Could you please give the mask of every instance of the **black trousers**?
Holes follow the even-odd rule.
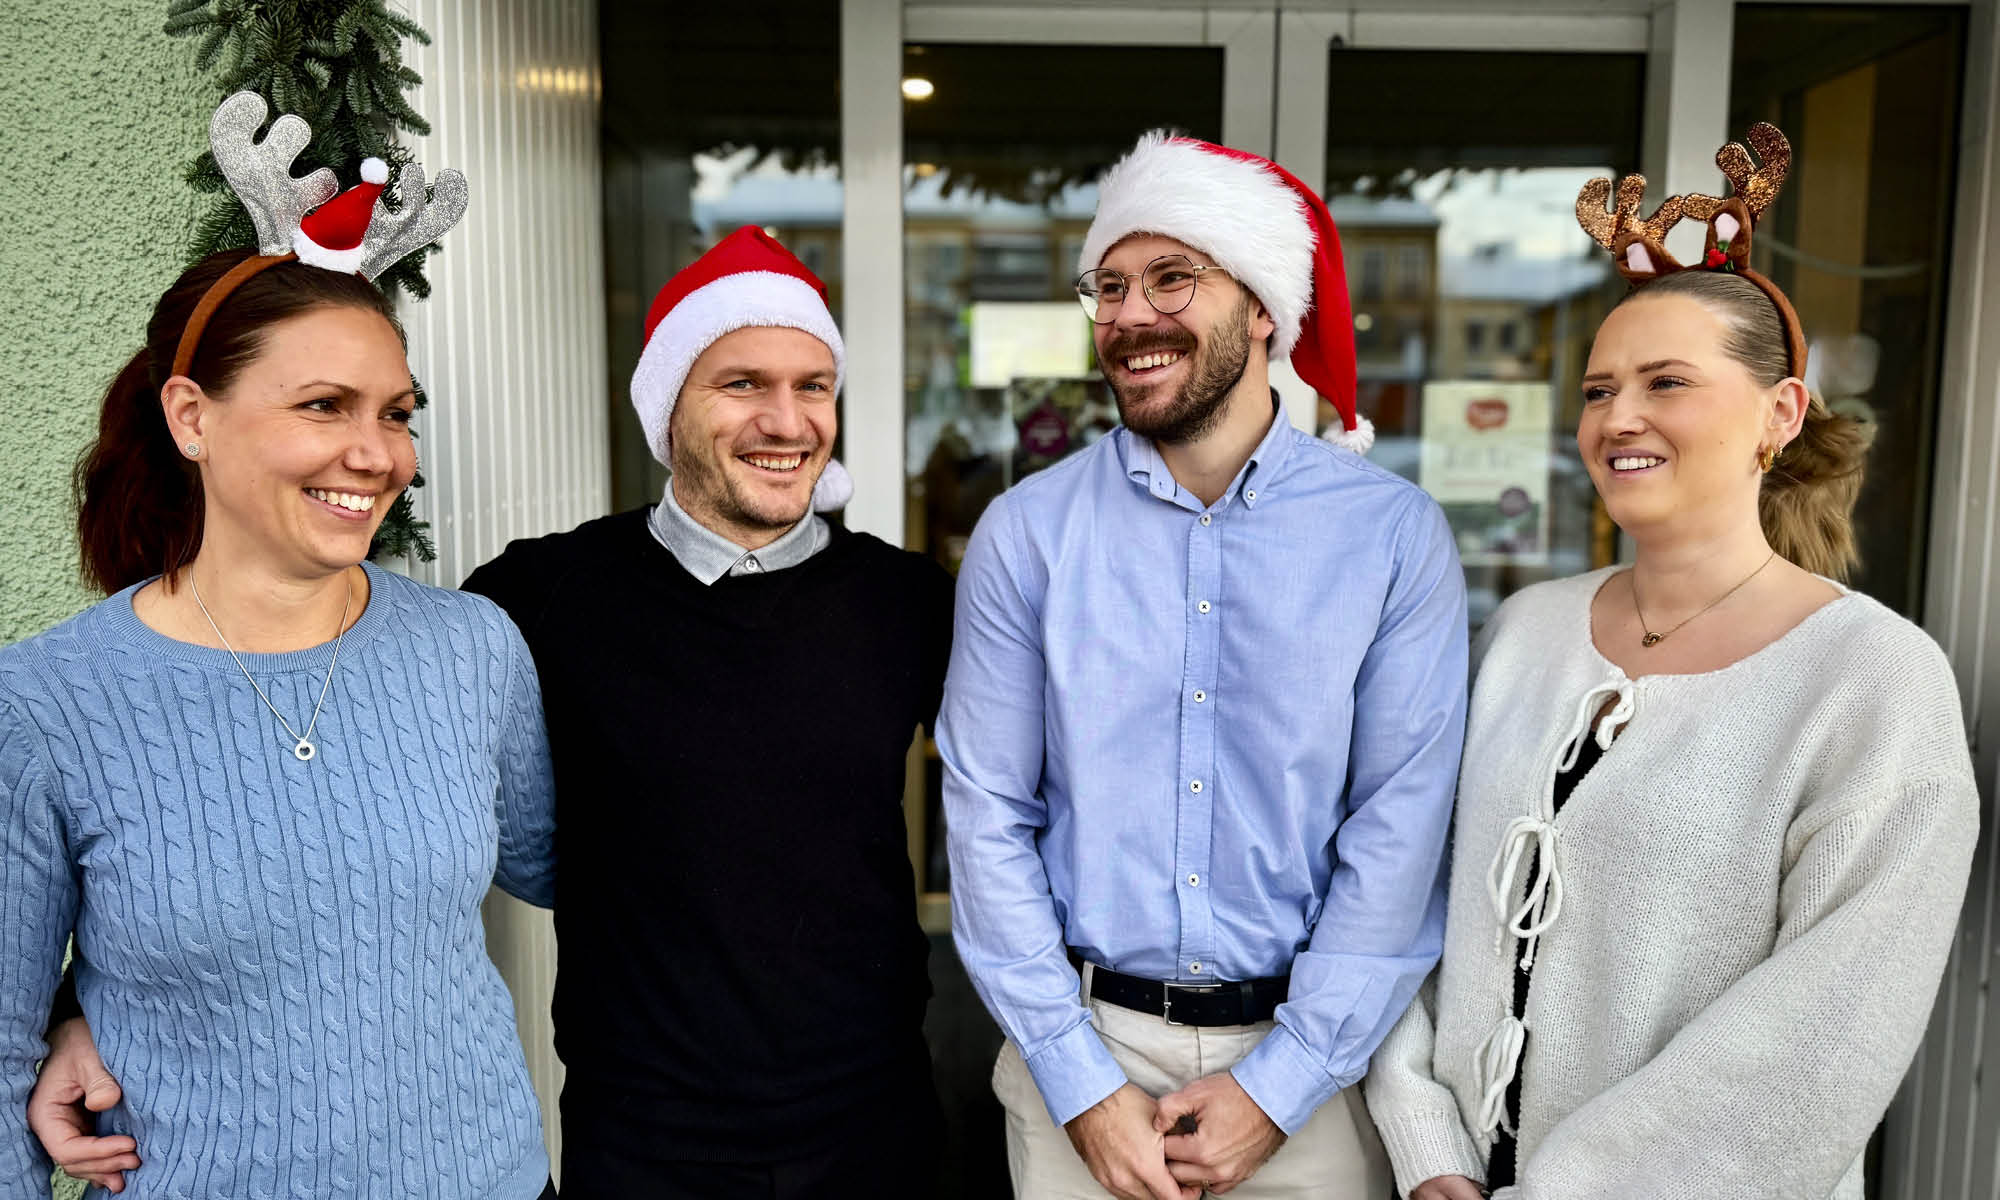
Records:
[[[949,1191],[940,1187],[940,1153],[944,1132],[943,1116],[927,1076],[901,1094],[902,1103],[881,1107],[864,1120],[854,1121],[837,1141],[794,1157],[748,1163],[673,1160],[632,1155],[626,1147],[602,1146],[565,1131],[563,1200],[817,1200],[933,1200]]]

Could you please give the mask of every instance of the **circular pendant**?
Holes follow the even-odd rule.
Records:
[[[1645,634],[1642,640],[1643,646],[1648,647],[1653,646],[1662,641],[1665,635],[1651,632]]]
[[[301,738],[294,748],[295,757],[301,761],[309,761],[316,755],[316,747],[308,740]]]

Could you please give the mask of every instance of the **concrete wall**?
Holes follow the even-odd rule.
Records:
[[[94,433],[98,403],[112,375],[140,345],[152,304],[182,267],[186,240],[198,207],[197,198],[181,181],[184,164],[200,149],[213,94],[191,65],[196,44],[159,33],[166,6],[158,0],[93,0],[86,4],[33,0],[10,8],[7,36],[0,45],[0,198],[0,380],[0,644],[20,639],[68,617],[95,599],[78,580],[69,488],[70,467]]]

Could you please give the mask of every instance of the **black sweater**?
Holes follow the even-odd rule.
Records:
[[[851,1128],[851,1119],[910,1106],[909,1089],[929,1087],[921,1025],[929,988],[902,811],[906,754],[916,728],[935,719],[948,654],[953,583],[939,566],[870,536],[836,529],[828,547],[799,567],[699,584],[650,533],[643,508],[590,522],[571,532],[515,543],[463,585],[498,602],[518,624],[538,664],[557,781],[556,1044],[569,1072],[563,1096],[566,1179],[639,1178],[649,1165],[681,1160],[771,1162],[810,1152]]]

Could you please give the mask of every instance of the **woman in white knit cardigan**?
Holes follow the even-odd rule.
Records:
[[[1789,377],[1785,326],[1767,296],[1738,275],[1689,269],[1638,288],[1602,324],[1589,361],[1578,447],[1610,514],[1637,547],[1635,564],[1527,588],[1502,607],[1480,637],[1459,793],[1446,946],[1440,967],[1375,1056],[1365,1091],[1403,1192],[1414,1200],[1477,1200],[1486,1186],[1507,1199],[1861,1197],[1861,1154],[1920,1042],[1961,904],[1977,823],[1977,802],[1955,683],[1935,643],[1876,601],[1833,582],[1854,560],[1850,521],[1866,439]]]

